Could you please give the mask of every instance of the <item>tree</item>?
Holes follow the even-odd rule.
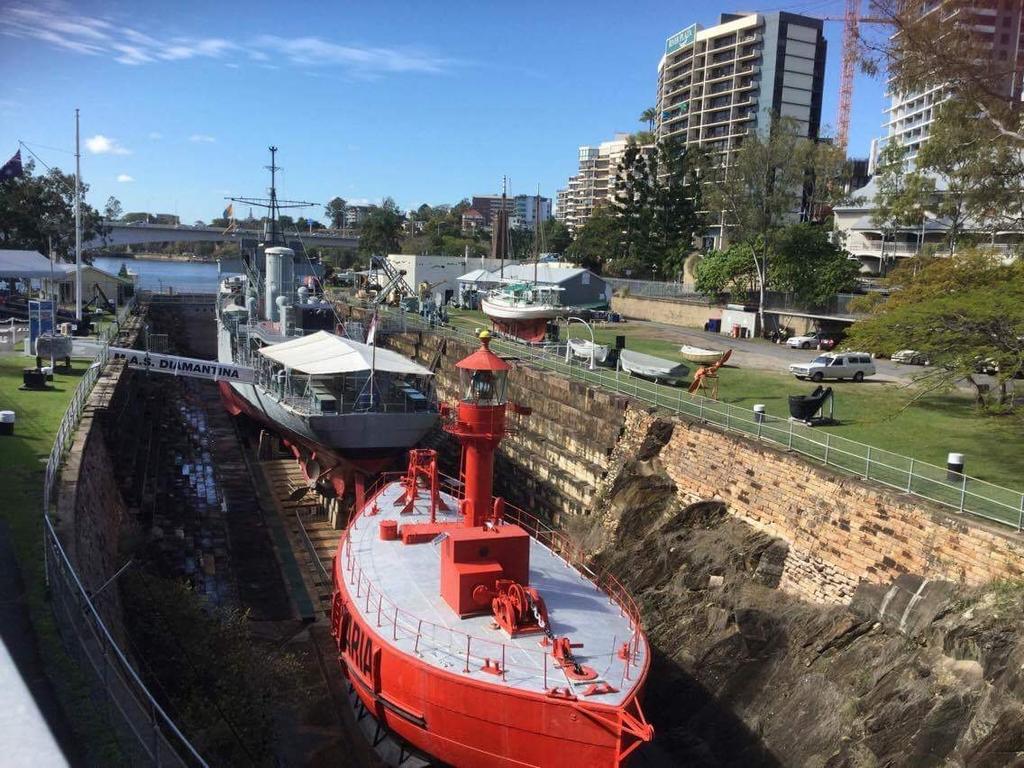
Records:
[[[693,242],[697,232],[703,230],[705,222],[703,185],[700,179],[706,170],[707,156],[698,147],[687,147],[674,138],[658,143],[652,199],[653,205],[653,218],[651,236],[662,276],[668,277],[682,274],[685,260],[693,251]]]
[[[815,154],[814,143],[800,134],[798,124],[790,118],[774,118],[767,136],[755,133],[745,138],[733,161],[720,164],[710,175],[713,182],[709,190],[709,210],[719,211],[730,238],[748,244],[758,280],[758,311],[760,323],[764,329],[764,297],[770,260],[774,252],[776,235],[785,224],[799,219],[802,197],[809,177],[813,177]]]
[[[979,34],[979,10],[984,6],[975,0],[942,0],[937,9],[934,0],[873,0],[871,15],[887,21],[891,32],[878,42],[864,41],[865,67],[871,71],[886,66],[890,91],[897,93],[919,92],[935,87],[942,87],[955,98],[971,106],[977,118],[985,123],[1018,151],[1024,149],[1024,106],[1014,85],[1016,81],[1016,58],[995,59],[992,38]]]
[[[123,210],[120,202],[116,197],[110,196],[107,201],[104,211],[105,218],[108,220],[113,221],[119,220],[123,214]]]
[[[744,294],[756,290],[757,277],[750,245],[746,243],[735,243],[724,249],[712,251],[704,255],[698,263],[695,270],[697,292],[716,297],[734,292]]]
[[[567,227],[561,222],[553,218],[544,221],[541,227],[542,236],[548,252],[564,254],[572,242],[572,236]]]
[[[652,106],[644,109],[639,118],[640,122],[645,122],[648,126],[648,131],[653,133],[658,117],[658,113],[656,107]]]
[[[340,197],[335,197],[329,201],[325,207],[325,214],[329,220],[332,228],[339,229],[344,226],[344,219],[346,207],[346,201]]]
[[[403,215],[396,202],[391,197],[385,197],[380,206],[373,206],[366,216],[361,229],[359,251],[363,255],[383,255],[399,252],[402,234]]]
[[[34,165],[29,161],[24,167],[24,176],[0,181],[0,248],[34,250],[47,254],[51,243],[55,254],[66,259],[73,253],[75,240],[74,201],[75,178],[55,168],[41,176],[33,176]],[[83,243],[93,240],[100,232],[102,221],[99,213],[83,200],[90,187],[83,182],[81,189],[83,201],[81,207],[82,235]]]
[[[778,234],[775,248],[776,252],[769,273],[769,283],[772,289],[792,293],[800,306],[810,309],[822,308],[837,293],[851,290],[855,287],[860,267],[859,263],[849,257],[848,253],[831,239],[829,230],[819,224],[801,223],[787,227]]]
[[[620,235],[620,223],[614,213],[605,204],[596,208],[577,233],[574,241],[566,250],[566,256],[597,273],[601,273],[606,267],[614,261],[618,252],[618,243]]]
[[[888,299],[875,307],[871,317],[853,325],[847,343],[888,356],[900,349],[915,349],[932,363],[932,372],[924,375],[917,397],[965,380],[975,385],[978,406],[986,406],[985,384],[977,379],[979,364],[997,369],[996,378],[1001,406],[1013,408],[1008,381],[1024,369],[1024,263],[1020,260],[1007,264],[997,255],[983,249],[966,248],[954,259],[922,254],[907,260],[896,267],[887,279],[892,292]]]
[[[652,271],[654,253],[652,235],[654,183],[657,177],[656,159],[649,148],[638,145],[634,139],[630,137],[615,175],[614,212],[619,221],[620,234],[614,270],[618,272],[633,271],[646,274]]]
[[[880,271],[883,275],[886,271],[885,243],[887,239],[892,238],[894,252],[896,247],[896,235],[901,229],[916,228],[922,232],[928,203],[934,194],[935,180],[920,173],[908,171],[906,158],[907,150],[894,138],[883,149],[879,157],[875,179],[877,191],[874,209],[871,216],[872,223],[879,227],[883,235]],[[919,249],[923,242],[919,239]]]

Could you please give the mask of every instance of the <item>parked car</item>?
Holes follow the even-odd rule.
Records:
[[[832,336],[820,331],[815,332],[807,335],[800,335],[791,337],[786,340],[786,344],[791,348],[808,349],[819,346],[823,349],[832,349],[837,341]]]
[[[899,363],[911,365],[916,365],[927,366],[929,363],[925,354],[915,350],[906,349],[895,352],[891,357],[892,363]]]
[[[875,365],[868,353],[858,352],[843,352],[820,355],[807,363],[797,363],[789,366],[790,372],[799,379],[808,379],[818,383],[824,379],[829,379],[862,381],[866,376],[870,376],[876,373]]]

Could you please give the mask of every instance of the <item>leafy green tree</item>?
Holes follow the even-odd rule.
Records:
[[[1024,261],[1007,263],[997,255],[980,248],[966,248],[953,259],[924,254],[908,259],[896,267],[886,280],[892,290],[888,299],[874,306],[872,316],[853,325],[847,340],[853,346],[888,355],[900,349],[913,349],[922,353],[934,366],[922,379],[918,397],[937,389],[948,388],[965,379],[974,385],[979,406],[987,405],[985,382],[977,379],[979,364],[997,368],[998,402],[1006,409],[1012,408],[1013,401],[1008,384],[1012,377],[1024,369]]]
[[[75,240],[74,202],[75,178],[55,168],[45,175],[33,176],[34,164],[30,161],[24,165],[24,176],[0,181],[0,248],[36,250],[46,255],[51,242],[55,254],[66,259],[73,255]],[[81,207],[83,244],[102,234],[102,218],[96,210],[83,201],[89,186],[83,182],[81,186],[83,200]]]
[[[760,323],[764,328],[764,295],[770,263],[775,251],[776,236],[784,226],[798,218],[805,188],[813,173],[815,144],[800,134],[798,124],[790,118],[775,118],[766,136],[756,133],[746,137],[733,160],[714,169],[709,175],[712,182],[708,192],[708,210],[719,212],[728,234],[728,239],[748,244],[758,280],[758,311]]]
[[[695,269],[697,291],[706,295],[716,297],[725,294],[736,293],[747,294],[756,290],[757,276],[750,245],[746,243],[735,243],[724,249],[712,251],[702,256]]]
[[[572,241],[572,236],[567,227],[561,222],[556,219],[552,218],[544,221],[541,228],[544,242],[548,251],[555,253],[565,253]]]
[[[566,256],[597,273],[604,271],[605,267],[613,263],[617,256],[621,230],[618,218],[607,206],[602,205],[595,208],[592,214],[578,231],[574,241],[566,250]]]
[[[365,256],[374,255],[383,255],[399,252],[403,231],[403,215],[396,202],[391,197],[385,197],[379,206],[373,206],[367,215],[361,228],[359,248],[360,254]]]
[[[891,241],[895,252],[897,233],[902,230],[915,229],[922,233],[927,209],[935,194],[935,179],[907,168],[907,149],[896,140],[892,140],[883,149],[879,157],[875,179],[877,190],[874,209],[871,215],[872,223],[879,227],[883,235],[881,272],[885,274],[888,261],[885,252],[886,242]]]
[[[329,219],[331,228],[339,229],[344,226],[344,218],[346,206],[346,201],[340,197],[334,197],[325,205],[325,215]]]
[[[620,224],[620,234],[617,257],[614,266],[615,272],[622,272],[628,269],[632,272],[650,274],[654,261],[654,244],[652,240],[654,213],[654,186],[657,175],[656,161],[650,148],[641,146],[630,138],[615,174],[614,210]]]
[[[808,308],[818,308],[823,306],[837,293],[851,290],[855,287],[859,271],[859,263],[849,257],[848,253],[830,238],[830,233],[824,226],[808,223],[799,223],[786,228],[777,236],[775,257],[769,271],[769,284],[772,289],[792,293],[801,306]]]
[[[671,139],[659,143],[657,149],[652,199],[653,209],[652,229],[650,235],[660,273],[666,278],[682,274],[685,261],[692,252],[695,235],[704,228],[704,191],[701,176],[706,170],[707,156],[698,147],[687,147],[677,140]]]
[[[120,202],[115,196],[110,196],[108,199],[104,209],[104,215],[107,220],[116,221],[122,216],[123,210]]]

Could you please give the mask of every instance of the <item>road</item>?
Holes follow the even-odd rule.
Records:
[[[734,350],[729,364],[744,368],[786,373],[790,364],[808,361],[818,354],[817,350],[793,349],[783,344],[776,344],[760,339],[732,339],[721,334],[650,321],[626,321],[631,327],[644,326],[653,330],[652,336],[677,343],[715,349],[730,348]],[[891,383],[906,384],[922,371],[922,367],[898,365],[884,359],[879,359],[874,361],[878,372],[871,380]]]

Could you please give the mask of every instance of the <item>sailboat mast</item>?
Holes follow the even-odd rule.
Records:
[[[76,148],[75,153],[76,164],[75,185],[75,203],[74,207],[75,223],[76,289],[76,321],[80,322],[82,318],[82,270],[81,259],[82,255],[81,246],[82,235],[81,220],[81,196],[80,173],[80,144],[79,109],[75,108],[76,133],[75,144]]]
[[[538,184],[537,194],[535,198],[534,215],[535,213],[534,234],[535,262],[534,263],[534,278],[533,280],[536,287],[538,276],[538,265],[541,245],[540,224],[540,188]]]
[[[507,219],[506,200],[507,194],[507,176],[503,176],[503,187],[501,205],[499,213],[498,229],[499,227],[498,236],[502,239],[499,247],[501,260],[500,271],[500,277],[503,278],[503,272],[506,248],[505,246],[506,234],[508,228]]]

